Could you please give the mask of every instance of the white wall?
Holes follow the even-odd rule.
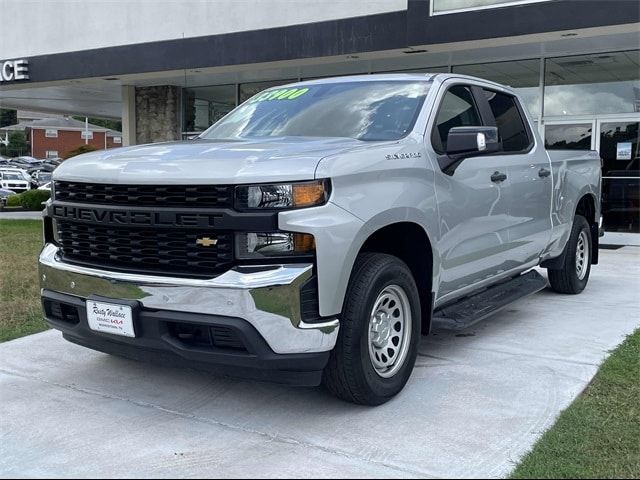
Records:
[[[192,37],[314,22],[402,10],[407,9],[407,0],[0,0],[0,59],[80,50],[179,38]]]

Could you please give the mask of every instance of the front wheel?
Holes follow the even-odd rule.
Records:
[[[574,221],[570,237],[566,249],[566,253],[562,267],[558,269],[548,269],[548,276],[551,287],[555,292],[570,294],[577,294],[582,292],[587,284],[590,274],[592,254],[591,250],[592,246],[591,231],[589,224],[583,216],[576,215]]]
[[[390,255],[374,253],[364,253],[357,257],[347,291],[338,339],[323,376],[323,383],[329,391],[340,398],[355,403],[367,405],[379,405],[389,400],[403,389],[411,374],[416,358],[421,329],[421,314],[419,293],[411,272],[404,262]]]

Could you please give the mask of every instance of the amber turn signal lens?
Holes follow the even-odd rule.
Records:
[[[325,182],[314,182],[297,184],[293,184],[293,207],[307,207],[325,203],[326,197]]]
[[[313,252],[315,249],[315,240],[313,235],[307,234],[296,233],[293,235],[294,245],[294,251],[300,253],[304,253]]]

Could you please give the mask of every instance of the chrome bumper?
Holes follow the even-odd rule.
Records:
[[[300,313],[300,286],[312,276],[312,264],[273,265],[253,268],[249,271],[231,270],[213,279],[188,279],[123,273],[107,271],[64,263],[58,256],[58,247],[47,243],[39,256],[40,288],[84,298],[94,294],[114,299],[137,300],[146,308],[159,310],[218,315],[240,318],[248,322],[259,332],[275,353],[284,354],[325,352],[334,348],[340,324],[337,319],[319,324],[307,324],[302,321]]]

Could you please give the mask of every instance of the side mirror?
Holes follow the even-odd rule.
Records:
[[[501,151],[501,146],[499,140],[497,127],[488,126],[472,127],[455,127],[451,129],[448,134],[446,151],[447,155],[458,160],[472,156],[476,156],[494,153]]]
[[[497,127],[487,126],[475,126],[471,127],[455,127],[450,129],[448,134],[447,141],[446,156],[438,158],[442,171],[448,175],[453,175],[456,169],[465,158],[484,155],[498,152],[502,150],[502,146],[499,140],[498,131]]]

